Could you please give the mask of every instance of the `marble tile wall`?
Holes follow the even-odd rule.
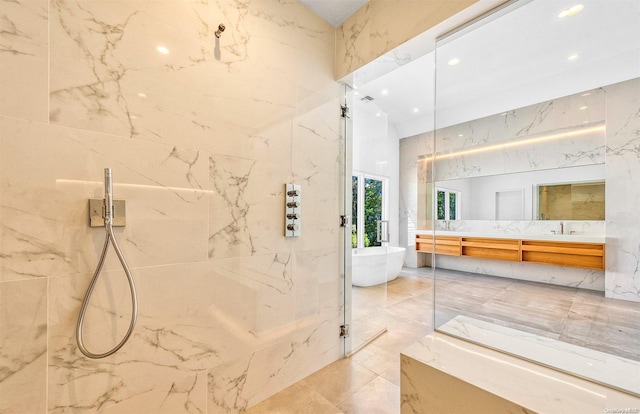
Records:
[[[605,163],[605,131],[603,125],[605,118],[605,92],[601,89],[595,89],[494,115],[436,130],[435,139],[436,154],[441,155],[436,160],[434,171],[436,181],[467,177],[472,177],[556,168]],[[589,110],[580,110],[585,106]]]
[[[426,255],[418,255],[415,250],[415,235],[417,230],[424,227],[426,220],[426,203],[418,202],[419,198],[428,196],[426,189],[419,185],[419,171],[422,164],[417,158],[416,154],[432,152],[429,150],[433,140],[433,133],[427,133],[400,140],[399,149],[400,158],[399,165],[400,208],[399,213],[399,245],[407,248],[405,259],[405,264],[410,267],[421,267],[426,265]]]
[[[334,29],[296,1],[111,0],[28,0],[2,2],[0,40],[3,49],[0,75],[0,412],[31,413],[102,412],[107,413],[238,413],[342,356],[342,343],[337,334],[343,312],[338,225],[342,143],[338,115],[340,88],[333,79]],[[116,355],[97,361],[84,358],[75,345],[75,324],[81,302],[99,256],[104,230],[88,227],[87,198],[102,198],[104,167],[113,168],[115,197],[127,199],[127,225],[115,231],[136,281],[139,298],[139,320],[131,340]],[[128,327],[130,310],[129,291],[115,255],[110,251],[87,315],[85,333],[88,348],[102,351],[117,343]],[[286,182],[301,183],[304,207],[301,238],[293,240],[283,238],[283,189]],[[218,40],[213,34],[221,22],[227,29]],[[157,46],[167,47],[169,54],[158,53]]]
[[[350,17],[336,30],[336,55],[335,78],[341,79],[374,60],[381,58],[377,63],[383,68],[372,70],[378,74],[401,65],[425,53],[423,47],[413,44],[408,48],[397,53],[391,51],[408,41],[426,32],[440,23],[475,4],[478,0],[437,1],[409,0],[393,1],[383,0],[369,0],[369,2]],[[421,38],[423,44],[431,44],[436,37],[443,34],[448,30],[431,35],[430,41]],[[485,0],[483,5],[487,10],[496,4]]]
[[[635,79],[605,87],[607,98],[607,121],[606,176],[606,203],[605,208],[607,245],[606,296],[640,302],[640,212],[637,207],[640,202],[640,187],[637,180],[640,173],[640,79]]]

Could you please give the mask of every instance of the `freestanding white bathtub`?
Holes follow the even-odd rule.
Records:
[[[397,278],[403,266],[405,254],[405,248],[399,247],[370,247],[362,248],[352,249],[352,285],[363,287],[371,286],[388,282]]]

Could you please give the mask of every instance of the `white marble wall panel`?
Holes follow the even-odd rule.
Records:
[[[417,191],[418,183],[417,181],[418,171],[415,140],[408,138],[399,141],[399,238],[399,245],[407,248],[405,259],[406,266],[417,267],[415,249],[415,244],[409,239],[414,238],[413,233],[417,228]]]
[[[341,79],[386,53],[394,51],[397,47],[418,36],[429,34],[421,39],[423,47],[416,47],[418,51],[415,56],[411,52],[407,53],[413,57],[420,56],[425,52],[424,44],[432,48],[435,38],[491,8],[497,4],[485,0],[480,7],[456,19],[456,14],[479,2],[472,0],[426,2],[419,0],[404,0],[400,2],[392,2],[385,0],[370,0],[338,27],[336,34],[336,49],[335,53],[336,65],[336,78]],[[447,19],[451,19],[447,26],[437,26]],[[429,29],[437,29],[431,33]]]
[[[335,196],[341,190],[340,181],[343,176],[343,154],[342,149],[344,142],[341,138],[339,118],[333,116],[335,108],[339,108],[339,100],[335,99],[295,118],[292,130],[292,169],[291,182],[301,185],[301,219],[300,223],[302,237],[292,240],[292,248],[297,252],[336,249],[342,236],[342,230],[339,226],[339,217],[342,206],[340,198]]]
[[[436,181],[472,177],[561,168],[604,163],[605,141],[604,126],[600,124],[591,128],[586,128],[585,133],[578,136],[571,136],[577,130],[569,131],[565,134],[559,131],[550,131],[546,134],[522,137],[522,143],[515,140],[502,141],[498,144],[492,144],[470,147],[469,152],[461,151],[454,152],[441,158],[436,157],[435,170]],[[556,136],[558,137],[545,142],[539,141]],[[502,142],[509,146],[501,147]]]
[[[604,102],[606,96],[602,88],[560,98],[463,123],[436,130],[435,146],[438,154],[461,154],[438,159],[436,167],[436,180],[442,180],[466,177],[507,173],[600,163],[604,163],[604,130],[598,130],[575,136],[560,136],[551,140],[543,140],[546,136],[562,134],[565,130],[571,134],[574,129],[580,127],[597,127],[605,118]],[[504,148],[496,145],[507,143],[511,145],[520,140],[532,140],[531,143]],[[492,150],[482,150],[495,145]],[[464,152],[469,150],[478,152]]]
[[[0,60],[0,114],[13,117],[41,121],[46,121],[48,117],[48,60],[49,40],[48,33],[49,13],[47,0],[30,0],[25,2],[11,1],[3,1],[0,13],[0,52],[2,56]]]
[[[133,267],[202,260],[207,257],[202,244],[206,239],[207,207],[207,155],[193,149],[152,144],[105,135],[4,118],[0,120],[2,153],[1,174],[2,204],[2,256],[1,260],[2,280],[55,276],[90,271],[96,261],[103,238],[104,230],[88,228],[88,199],[103,197],[103,167],[113,168],[115,197],[127,200],[127,226],[116,231],[129,262]],[[113,255],[106,265],[106,270],[120,265]]]
[[[291,310],[297,282],[291,275],[292,264],[278,255],[264,255],[247,258],[139,269],[134,271],[140,300],[139,319],[132,339],[115,356],[98,361],[90,360],[80,354],[75,344],[74,331],[77,314],[89,276],[80,281],[74,277],[52,278],[49,311],[49,411],[68,412],[75,410],[118,412],[206,412],[206,369],[214,379],[221,375],[244,376],[236,361],[252,360],[261,361],[245,379],[249,385],[246,391],[237,382],[234,389],[220,389],[215,379],[209,384],[210,399],[234,400],[238,392],[252,405],[339,357],[341,341],[335,340],[342,315],[339,292],[342,281],[333,271],[333,280],[317,285],[315,309],[302,317]],[[122,272],[113,271],[104,273],[96,288],[85,322],[85,342],[90,349],[102,350],[118,341],[128,326],[129,310],[129,293]],[[320,273],[329,269],[301,264],[301,274]],[[240,319],[250,311],[257,325],[250,328]],[[241,286],[234,286],[224,280],[240,280]],[[243,313],[240,308],[250,309]]]
[[[299,322],[299,330],[293,335],[232,362],[209,370],[208,377],[209,396],[207,413],[234,413],[241,412],[272,395],[281,389],[283,384],[289,385],[305,377],[307,372],[316,370],[339,357],[342,352],[341,344],[329,338],[337,334],[334,325],[341,322],[342,315],[328,319],[308,318]],[[335,289],[335,284],[331,290]]]
[[[530,237],[537,235],[551,235],[553,231],[560,232],[560,222],[563,223],[565,235],[573,231],[576,236],[591,236],[604,238],[605,234],[605,221],[584,221],[572,220],[568,221],[542,220],[509,221],[503,220],[456,220],[448,222],[448,230],[469,233],[486,234],[497,235],[530,235]],[[437,230],[446,230],[447,225],[442,219],[435,222]]]
[[[605,92],[601,88],[559,98],[485,117],[451,126],[439,127],[436,134],[436,147],[437,153],[448,153],[482,144],[491,144],[512,139],[561,129],[604,121],[605,117]]]
[[[61,23],[52,28],[56,52],[52,53],[52,122],[147,139],[173,142],[176,138],[213,152],[238,155],[249,133],[261,130],[290,118],[296,111],[297,83],[306,84],[311,76],[303,75],[309,64],[304,58],[312,53],[295,54],[303,41],[307,47],[327,49],[326,38],[330,31],[314,19],[303,19],[302,24],[312,22],[309,27],[299,27],[305,36],[291,35],[297,26],[284,17],[277,17],[277,13],[291,14],[292,3],[260,2],[254,7],[216,9],[220,5],[212,5],[205,15],[182,13],[180,17],[194,24],[188,27],[165,24],[166,18],[158,18],[159,13],[166,16],[177,6],[166,2],[159,2],[159,11],[155,3],[122,1],[112,3],[109,18],[96,27],[91,17],[93,13],[102,13],[93,2],[81,3],[76,7],[59,5],[53,12]],[[219,40],[212,36],[218,23],[205,29],[202,20],[211,14],[211,21],[227,20],[227,28]],[[326,88],[331,78],[321,70],[312,70],[312,80]],[[105,25],[118,31],[117,40],[105,35]],[[156,47],[161,44],[171,51],[166,56],[157,52]],[[183,100],[184,90],[197,92]],[[83,49],[87,42],[93,46],[90,53]],[[104,50],[104,55],[96,55],[92,49]],[[153,17],[146,14],[146,10],[152,10]],[[294,9],[302,12],[301,6]]]
[[[302,251],[296,252],[293,258],[294,267],[297,269],[295,278],[297,282],[295,290],[295,311],[297,319],[307,318],[312,315],[341,313],[343,303],[336,303],[335,299],[330,296],[330,292],[337,284],[340,291],[343,291],[343,280],[340,275],[344,271],[340,267],[340,253],[334,249],[328,250],[319,249],[314,251]]]
[[[252,334],[261,339],[283,332],[289,332],[295,322],[295,295],[296,281],[293,274],[290,253],[286,251],[272,254],[221,260],[215,262],[215,272],[219,280],[219,287],[211,298],[213,302],[226,316],[230,320],[234,320]]]
[[[640,78],[605,87],[607,99],[606,204],[605,208],[607,236],[607,266],[606,295],[610,297],[635,301],[640,301],[640,226],[640,212],[637,207],[640,203],[640,187],[637,180],[640,175]]]
[[[334,29],[298,2],[249,1],[131,0],[95,1],[34,0],[4,3],[0,43],[33,54],[2,59],[0,86],[0,285],[4,292],[16,284],[40,284],[48,307],[49,323],[33,345],[44,346],[41,357],[1,383],[0,408],[19,413],[26,398],[37,402],[39,411],[169,413],[206,412],[209,398],[208,374],[221,371],[238,378],[244,371],[232,362],[257,355],[275,369],[251,371],[247,380],[252,387],[247,400],[250,406],[341,356],[342,342],[336,333],[343,314],[338,221],[342,145],[338,113],[340,88],[333,79]],[[102,168],[113,167],[115,196],[127,199],[127,226],[115,231],[136,279],[140,302],[139,320],[130,343],[110,358],[91,362],[77,351],[74,335],[77,313],[103,241],[103,230],[87,228],[87,198],[103,196]],[[128,325],[130,297],[118,262],[111,251],[87,316],[86,339],[90,348],[105,348],[119,339]],[[303,237],[294,241],[283,238],[283,184],[301,182],[309,220],[303,223]],[[33,348],[3,347],[3,359],[28,362]],[[2,300],[3,315],[23,312],[20,304]],[[17,398],[5,399],[4,388],[12,391],[28,380],[37,386],[15,392]],[[285,367],[272,358],[271,348],[290,359]],[[220,39],[213,37],[219,22],[227,27]],[[14,23],[20,39],[5,29],[5,22]],[[168,56],[156,52],[159,44],[169,48]]]
[[[92,360],[85,357],[78,351],[75,341],[75,326],[79,309],[90,275],[81,278],[71,277],[54,278],[50,280],[49,327],[49,412],[57,412],[146,412],[151,413],[202,412],[206,411],[206,368],[220,364],[227,358],[232,358],[252,347],[250,335],[232,331],[213,311],[211,297],[216,288],[216,278],[211,275],[207,262],[191,264],[133,269],[133,276],[137,286],[139,303],[139,318],[132,338],[117,354],[101,360]],[[128,327],[130,315],[130,297],[126,281],[121,271],[104,272],[95,289],[85,321],[85,343],[90,350],[103,351],[118,342]]]
[[[43,279],[0,283],[0,413],[44,413],[46,409],[47,337],[47,281]]]
[[[427,263],[427,255],[420,255],[415,252],[415,232],[419,229],[427,228],[427,203],[428,188],[426,182],[427,178],[426,163],[419,160],[416,154],[427,153],[432,153],[433,133],[424,133],[400,140],[400,146],[399,150],[400,158],[399,184],[400,188],[400,233],[399,238],[400,246],[406,246],[407,252],[405,259],[405,264],[410,267],[424,267]]]
[[[564,267],[540,265],[529,263],[516,263],[466,257],[455,257],[436,255],[435,266],[442,269],[448,269],[466,272],[524,280],[600,291],[604,291],[605,281],[605,272],[601,270],[583,269]]]

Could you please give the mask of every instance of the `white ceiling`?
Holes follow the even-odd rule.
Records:
[[[358,85],[356,99],[367,95],[374,98],[373,104],[388,115],[388,119],[402,137],[413,135],[433,128],[434,88],[434,71],[437,65],[437,80],[438,128],[450,125],[633,78],[640,76],[640,0],[521,0],[497,17],[489,18],[448,38],[439,44],[436,50],[364,85]],[[585,5],[583,11],[571,17],[557,18],[560,11],[577,3]],[[460,64],[451,67],[446,63],[453,57],[460,59]],[[567,59],[572,54],[579,55],[575,60]]]
[[[367,0],[299,0],[306,6],[334,27],[337,27],[341,24],[361,7],[369,1]]]

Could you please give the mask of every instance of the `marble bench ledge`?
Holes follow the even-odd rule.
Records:
[[[482,346],[435,331],[403,351],[401,357],[401,391],[402,413],[436,412],[451,412],[455,409],[473,408],[473,413],[496,412],[496,406],[500,412],[553,413],[581,414],[613,412],[617,409],[627,409],[627,413],[640,413],[640,398],[631,394]],[[501,350],[510,340],[503,335],[512,335],[512,332],[500,332],[503,327],[488,327],[471,318],[462,317],[452,324],[449,329],[467,329],[466,335],[485,335],[485,339],[495,335],[494,340],[500,341]],[[636,360],[626,367],[610,365],[594,368],[607,371],[606,375],[628,376],[618,386],[633,388],[637,386],[640,376]],[[551,348],[545,343],[545,339],[524,345],[515,341],[508,352],[515,352],[514,347],[524,346],[539,357],[546,353],[555,354],[550,358],[572,359],[571,352]],[[589,363],[597,365],[597,357]],[[496,346],[494,342],[486,346]],[[581,364],[584,360],[573,363]]]

